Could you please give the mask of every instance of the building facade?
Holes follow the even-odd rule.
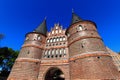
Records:
[[[110,54],[110,55],[112,58],[114,62],[114,63],[116,66],[119,72],[120,72],[120,54],[117,53],[108,48],[107,49]]]
[[[86,79],[93,80],[93,79],[102,80],[110,79],[119,80],[120,78],[120,73],[114,62],[115,62],[111,56],[109,50],[107,49],[97,31],[97,27],[95,23],[93,21],[87,20],[83,20],[78,16],[74,13],[72,13],[72,18],[71,23],[67,30],[62,28],[59,24],[55,24],[53,28],[52,28],[50,32],[47,32],[46,21],[45,19],[33,32],[31,32],[27,33],[25,41],[15,62],[12,69],[10,74],[7,80],[82,80]]]

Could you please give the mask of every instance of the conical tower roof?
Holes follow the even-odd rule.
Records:
[[[82,20],[79,16],[74,13],[74,11],[72,11],[72,19],[71,24],[73,24],[77,22],[82,21]]]
[[[35,29],[35,32],[42,33],[40,34],[46,35],[47,31],[46,21],[46,17],[41,24]]]

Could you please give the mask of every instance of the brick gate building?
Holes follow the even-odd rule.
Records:
[[[119,80],[120,78],[120,73],[117,68],[114,64],[109,52],[98,33],[96,24],[92,21],[88,20],[83,20],[78,16],[74,13],[72,13],[72,20],[70,25],[67,30],[62,28],[59,24],[55,24],[53,28],[52,28],[50,32],[47,32],[46,21],[45,19],[33,32],[31,32],[27,33],[25,41],[16,60],[9,76],[7,80],[80,80],[87,79],[91,80],[95,79],[99,80],[110,79]]]

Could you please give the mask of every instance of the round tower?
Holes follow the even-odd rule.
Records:
[[[26,36],[25,42],[24,43],[21,49],[17,59],[16,60],[11,72],[7,80],[37,80],[39,72],[40,62],[41,56],[42,58],[42,53],[44,48],[46,37],[47,28],[46,27],[46,21],[45,19],[42,23],[42,24],[39,25],[37,29],[35,29],[35,31],[27,33]]]
[[[101,37],[99,35],[97,31],[97,27],[95,23],[91,21],[87,20],[83,20],[74,13],[72,13],[72,21],[70,26],[67,30],[66,33],[68,37],[68,44],[70,59],[70,74],[71,80],[90,79],[118,79],[120,78],[120,74],[117,70],[117,69],[113,63],[113,62],[106,49],[106,47],[105,47]]]

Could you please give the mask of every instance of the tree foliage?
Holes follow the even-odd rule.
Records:
[[[9,73],[14,63],[14,62],[18,55],[19,51],[16,51],[11,48],[5,47],[1,48],[0,49],[0,72],[1,72],[0,76],[8,76]]]

